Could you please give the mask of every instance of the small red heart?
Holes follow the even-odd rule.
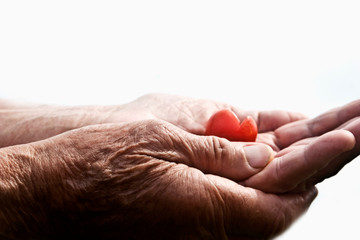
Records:
[[[211,117],[208,121],[206,126],[205,135],[212,135],[225,138],[231,141],[239,141],[254,142],[256,139],[258,131],[257,125],[253,118],[249,116],[244,119],[241,124],[235,113],[227,109],[225,109],[217,112],[213,115]]]

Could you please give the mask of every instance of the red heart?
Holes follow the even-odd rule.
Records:
[[[206,126],[205,135],[212,135],[225,138],[231,141],[239,141],[254,142],[256,139],[258,131],[257,125],[253,118],[249,116],[244,119],[241,124],[240,121],[233,111],[226,109],[217,112],[213,115],[211,117],[208,121]]]

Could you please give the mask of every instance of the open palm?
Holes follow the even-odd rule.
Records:
[[[204,135],[206,123],[212,114],[221,109],[230,109],[236,113],[240,120],[250,115],[257,121],[259,133],[256,143],[269,145],[276,154],[274,160],[270,163],[260,172],[252,176],[241,179],[233,176],[234,180],[246,186],[253,187],[266,192],[274,192],[279,193],[293,191],[302,191],[335,174],[350,161],[359,155],[360,151],[360,100],[355,101],[342,107],[331,110],[313,119],[308,119],[302,114],[283,111],[244,111],[225,103],[221,103],[209,100],[187,98],[161,94],[150,94],[142,97],[122,107],[120,120],[131,120],[160,119],[171,123],[193,134]],[[242,143],[246,146],[250,143]]]

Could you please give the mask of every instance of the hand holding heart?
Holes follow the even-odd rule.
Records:
[[[341,131],[339,130],[327,133],[316,141],[307,145],[308,151],[308,156],[300,156],[304,152],[299,150],[291,154],[285,154],[286,152],[291,153],[288,149],[277,155],[276,163],[272,164],[263,171],[247,180],[241,182],[242,184],[260,189],[265,191],[274,192],[304,191],[325,178],[332,176],[333,172],[325,173],[321,170],[321,178],[319,174],[314,175],[309,174],[309,170],[321,169],[340,155],[354,148],[356,141],[351,133],[347,131]],[[210,118],[206,126],[205,135],[212,135],[225,138],[231,141],[243,141],[250,142],[255,141],[257,133],[257,126],[253,119],[249,116],[241,123],[235,114],[229,110],[225,109],[217,112]],[[336,168],[331,171],[338,171],[343,165],[338,163]],[[278,161],[282,161],[282,169],[279,169]],[[283,177],[283,168],[293,170],[285,172]],[[313,157],[315,161],[309,165]],[[311,177],[304,182],[305,177]],[[352,127],[353,132],[358,129]],[[287,156],[279,160],[282,155]],[[335,126],[340,124],[335,122]],[[322,154],[317,153],[322,151]],[[299,159],[296,162],[295,158]]]
[[[0,149],[0,157],[7,161],[0,161],[0,199],[6,199],[0,209],[0,233],[7,233],[9,237],[47,237],[58,233],[65,238],[69,233],[77,236],[142,239],[146,237],[169,239],[199,238],[210,239],[225,239],[229,236],[252,238],[269,238],[283,231],[300,215],[307,209],[316,195],[315,184],[335,174],[347,163],[360,154],[360,101],[355,101],[340,108],[334,109],[313,119],[307,119],[300,114],[281,111],[267,111],[259,112],[243,111],[227,104],[211,101],[156,94],[145,96],[127,104],[110,107],[63,108],[47,106],[35,109],[19,110],[21,114],[14,116],[17,110],[3,111],[1,138],[9,147]],[[216,114],[223,109],[232,110],[231,114],[219,118],[230,120],[234,129],[220,126]],[[232,138],[247,133],[246,139]],[[28,143],[32,141],[38,142],[13,146],[8,144]],[[244,129],[256,129],[257,135]],[[12,123],[18,117],[17,125]],[[18,191],[19,186],[26,191]]]
[[[0,134],[0,145],[7,146],[44,139],[68,130],[84,126],[95,124],[127,122],[154,119],[166,121],[188,132],[198,135],[212,135],[221,136],[222,132],[226,132],[229,136],[222,136],[231,140],[257,141],[230,143],[236,145],[242,154],[234,155],[234,162],[242,162],[233,167],[230,162],[228,167],[215,172],[221,176],[229,177],[233,180],[268,191],[281,192],[296,188],[305,184],[294,179],[302,172],[318,172],[306,181],[306,185],[310,186],[334,174],[355,157],[359,154],[359,131],[360,101],[355,101],[343,107],[332,110],[313,119],[306,119],[302,114],[282,111],[245,111],[234,107],[228,104],[209,100],[188,98],[163,94],[149,94],[127,104],[112,106],[63,107],[42,105],[33,107],[29,104],[0,104],[3,109],[12,108],[8,111],[2,110],[2,130]],[[237,129],[234,133],[243,132],[234,115],[244,124],[258,130],[257,138],[254,130],[249,139],[231,139],[234,135],[231,127],[211,134],[206,130],[210,118],[223,109],[234,112],[226,115]],[[266,170],[245,182],[244,176],[248,176],[248,168],[239,168],[239,166],[254,166],[257,172],[266,165]],[[199,163],[195,166],[202,170],[208,168]],[[316,151],[324,153],[320,158],[314,155]],[[347,151],[354,143],[354,136],[356,141],[354,150]],[[289,171],[276,177],[274,173],[282,173],[284,171]],[[297,166],[295,170],[286,165]],[[319,165],[324,166],[320,172]],[[283,185],[288,182],[289,188]],[[335,130],[342,130],[330,134]],[[246,118],[255,119],[250,121]],[[332,147],[331,143],[337,147]],[[272,157],[276,158],[271,161]],[[246,152],[243,148],[247,148]]]
[[[261,170],[238,160],[253,150],[222,138],[194,135],[161,120],[147,120],[120,124],[101,124],[76,129],[41,141],[0,149],[0,159],[11,156],[10,161],[0,162],[0,198],[5,199],[0,208],[0,233],[5,233],[9,239],[67,239],[76,236],[83,239],[226,239],[230,236],[259,239],[271,237],[283,231],[307,209],[316,195],[316,189],[312,188],[305,192],[278,195],[270,194],[251,188],[247,188],[228,179],[232,178],[245,179]],[[31,178],[35,180],[21,182],[21,188],[27,191],[19,191],[15,180],[20,181]],[[23,170],[18,172],[9,171],[11,165]],[[228,178],[220,177],[225,174]]]
[[[257,166],[265,167],[264,170],[257,173],[249,179],[244,179],[242,172],[249,168],[233,168],[233,163],[229,163],[228,167],[214,173],[239,182],[244,185],[265,191],[278,193],[303,190],[311,187],[324,179],[333,175],[360,153],[360,99],[344,106],[333,109],[313,119],[307,119],[303,114],[283,111],[244,111],[227,104],[208,100],[187,98],[162,94],[149,94],[121,107],[122,114],[114,114],[112,121],[127,121],[145,119],[161,119],[189,132],[199,135],[206,135],[206,127],[212,116],[225,108],[234,112],[238,119],[245,119],[250,116],[255,121],[258,131],[256,142],[252,143],[247,142],[225,143],[219,147],[229,144],[235,145],[240,149],[244,146],[255,146],[259,147],[258,154],[250,155],[246,158],[242,153],[233,161],[244,162],[242,166],[251,161],[262,163]],[[196,167],[202,170],[207,170],[199,163]],[[237,120],[233,118],[233,126],[238,126]],[[267,151],[260,151],[260,149],[267,149]],[[230,168],[233,173],[229,174]]]

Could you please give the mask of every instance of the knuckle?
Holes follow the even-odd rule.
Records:
[[[221,163],[221,161],[217,161],[222,159],[227,155],[227,151],[226,150],[223,142],[222,139],[220,139],[212,136],[208,138],[209,140],[209,149],[211,149],[211,154],[210,159],[212,163],[217,163],[217,164]]]
[[[235,158],[235,151],[231,148],[229,148],[228,141],[224,139],[212,136],[208,136],[207,139],[207,147],[208,149],[204,165],[208,166],[207,167],[207,171],[211,171],[212,173],[224,175],[228,174],[233,167],[234,161],[230,161]],[[236,154],[240,154],[240,156],[236,155],[236,158],[240,158],[245,159],[245,154],[243,150],[239,151],[241,152],[236,152]]]

